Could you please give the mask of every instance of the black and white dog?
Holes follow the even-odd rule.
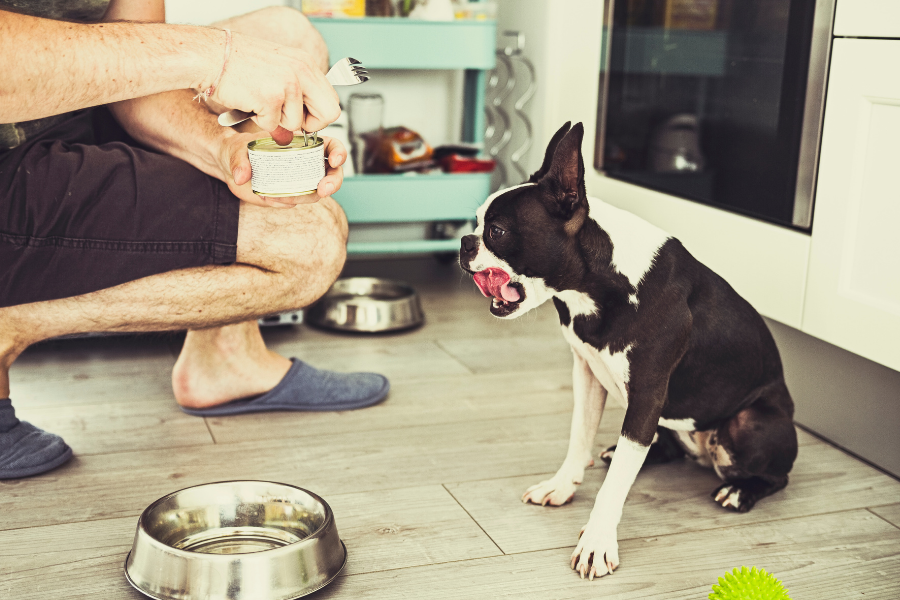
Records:
[[[797,452],[792,401],[784,381],[779,352],[761,316],[721,278],[691,256],[678,240],[632,214],[586,196],[582,150],[583,126],[565,124],[552,138],[541,167],[528,182],[493,194],[477,211],[478,229],[461,240],[460,266],[472,275],[484,295],[492,298],[490,311],[499,318],[514,318],[552,298],[565,336],[573,351],[574,412],[568,454],[554,477],[529,488],[521,499],[538,504],[561,505],[571,500],[592,460],[592,446],[608,394],[627,407],[624,424],[611,459],[608,473],[570,561],[583,578],[610,574],[619,565],[617,530],[626,497],[644,461],[664,462],[687,454],[699,463],[713,468],[724,483],[711,494],[717,504],[745,513],[760,499],[785,487]]]

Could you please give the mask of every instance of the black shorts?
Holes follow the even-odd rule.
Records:
[[[216,264],[229,264],[235,262],[240,202],[226,185],[178,159],[141,148],[116,124],[105,107],[77,112],[72,117],[12,150],[0,151],[0,307],[57,299],[88,293],[170,270]]]

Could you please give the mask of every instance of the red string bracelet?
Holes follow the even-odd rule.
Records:
[[[226,37],[224,60],[222,68],[218,76],[210,87],[196,95],[193,99],[199,102],[202,100],[207,101],[215,91],[227,67],[231,51],[231,47],[232,37],[230,29],[224,29]]]

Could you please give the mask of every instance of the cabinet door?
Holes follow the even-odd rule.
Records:
[[[900,41],[884,40],[836,39],[834,43],[826,105],[814,215],[807,291],[802,329],[808,333],[896,370],[900,370],[900,75]]]
[[[900,38],[900,3],[896,0],[838,0],[835,15],[834,34],[837,36],[864,37]]]

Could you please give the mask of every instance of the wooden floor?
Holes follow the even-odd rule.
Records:
[[[566,452],[571,406],[570,353],[559,332],[552,305],[508,323],[490,317],[487,301],[456,267],[430,261],[356,262],[349,269],[358,274],[385,274],[413,281],[421,293],[428,324],[414,332],[372,337],[337,335],[301,327],[267,331],[267,341],[278,351],[336,371],[369,370],[387,374],[394,386],[386,402],[370,409],[345,413],[271,414],[202,419],[180,413],[172,397],[169,378],[180,341],[173,335],[54,341],[31,349],[12,367],[12,397],[20,417],[65,437],[77,455],[67,466],[35,479],[0,482],[0,599],[142,599],[127,583],[121,571],[140,511],[158,497],[186,486],[227,479],[266,479],[300,485],[321,494],[332,506],[350,557],[343,575],[313,599],[558,598],[701,599],[724,572],[743,565],[763,567],[783,580],[793,600],[900,599],[900,482],[800,430],[801,450],[788,487],[743,516],[718,508],[708,496],[718,482],[713,473],[688,462],[644,468],[630,494],[619,530],[621,566],[613,576],[587,583],[568,568],[568,559],[607,468],[591,467],[574,502],[558,509],[521,504],[523,489],[556,472]],[[612,406],[604,415],[596,444],[599,449],[615,442],[624,411]]]

